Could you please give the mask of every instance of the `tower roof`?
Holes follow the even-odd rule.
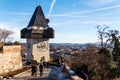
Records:
[[[46,20],[44,14],[40,5],[38,6],[37,6],[33,14],[29,23],[27,27],[36,26],[37,26],[40,27],[38,26],[48,27],[48,24],[49,20],[47,18]]]

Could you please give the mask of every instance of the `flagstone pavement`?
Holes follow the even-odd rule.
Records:
[[[37,77],[33,78],[32,76],[31,78],[31,70],[28,70],[24,72],[14,76],[13,78],[5,79],[2,80],[6,80],[71,80],[67,78],[65,73],[61,72],[61,68],[59,67],[50,66],[49,68],[45,68],[43,72],[43,75],[41,76],[39,76],[39,71],[37,71]],[[61,75],[63,76],[58,76]],[[58,79],[58,78],[59,78],[60,79]]]

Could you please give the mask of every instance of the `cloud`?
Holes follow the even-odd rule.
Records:
[[[93,25],[104,24],[109,25],[116,24],[116,21],[106,20],[98,20],[94,21],[96,20],[90,20],[92,21],[88,20],[84,21],[72,20],[73,21],[69,20],[70,21],[64,21],[64,23],[61,21],[51,23],[50,25],[55,27],[59,27],[64,26],[62,27],[71,26],[69,25],[74,26],[73,24],[76,24],[76,27],[80,27],[79,26],[80,25],[88,25],[92,24]],[[78,26],[77,26],[77,25],[78,25]]]
[[[75,2],[71,5],[74,7],[78,7],[81,3],[81,1],[77,1],[79,2]]]
[[[72,17],[79,18],[88,17],[86,16],[75,15],[65,14],[56,14],[54,15],[50,15],[53,17]]]
[[[31,15],[32,13],[20,12],[5,12],[5,14],[14,15]]]
[[[56,34],[55,39],[49,41],[52,41],[50,42],[61,43],[69,43],[67,42],[72,43],[80,43],[81,39],[82,41],[82,36],[79,34],[72,34],[74,35],[68,34]]]
[[[53,0],[50,7],[48,14],[48,16],[49,18],[51,14],[56,1],[57,0]]]
[[[88,16],[75,15],[71,14],[55,14],[54,16],[54,14],[50,16],[55,17],[65,17],[78,18],[88,18],[101,19],[105,19],[107,17],[104,17],[104,18],[100,16],[100,17]]]
[[[98,7],[108,4],[118,1],[119,0],[96,0],[98,1],[94,0],[91,0],[86,4],[93,7]]]
[[[53,14],[51,15],[52,17],[64,17],[64,18],[72,18],[72,21],[73,19],[75,20],[73,22],[75,22],[76,20],[78,20],[78,19],[80,20],[84,18],[84,19],[87,19],[87,20],[90,19],[90,20],[97,19],[97,21],[87,21],[87,22],[82,21],[82,23],[84,23],[84,24],[92,24],[95,23],[96,24],[96,23],[104,23],[105,24],[106,23],[106,24],[111,24],[111,23],[114,23],[114,21],[111,21],[109,20],[110,17],[107,16],[105,16],[103,14],[100,14],[100,15],[96,16],[97,14],[96,15],[91,15],[89,16],[89,14],[88,14],[88,16],[82,16],[82,14],[93,13],[93,12],[100,12],[106,10],[106,11],[111,9],[120,8],[120,5],[114,5],[114,6],[104,7],[104,8],[98,8],[99,9],[89,10],[89,11],[81,11],[79,12],[78,10],[77,12],[73,12],[72,13],[70,12],[70,13]],[[60,22],[60,26],[61,24],[66,24],[66,23]],[[57,22],[57,25],[59,24],[59,22]],[[79,23],[81,23],[81,21],[79,21]],[[118,13],[118,12],[117,12]],[[105,13],[104,13],[105,14]],[[78,22],[78,21],[77,21]],[[68,23],[68,22],[67,22]]]
[[[88,33],[90,35],[87,35],[82,33],[78,33],[76,34],[56,34],[55,38],[50,40],[50,42],[57,43],[92,43],[90,42],[94,43],[92,42],[97,41],[97,36],[95,35],[96,36],[92,36]]]
[[[119,8],[120,6],[120,5],[116,5],[112,6],[101,8],[96,9],[87,11],[80,11],[69,13],[64,13],[61,15],[65,14],[63,15],[68,14],[82,14],[95,12],[100,11],[111,9],[115,8]]]
[[[70,35],[66,36],[66,38],[73,39],[82,39],[82,35],[81,37],[80,34],[73,34],[75,35]]]
[[[120,7],[120,5],[115,5],[113,6],[112,6],[101,8],[91,10],[85,11],[78,11],[74,12],[70,13],[72,12],[68,13],[54,14],[50,15],[53,17],[60,17],[59,20],[51,23],[51,25],[56,27],[67,26],[70,24],[72,25],[75,24],[80,25],[84,24],[82,25],[86,24],[84,25],[89,24],[87,25],[92,24],[96,25],[99,24],[113,25],[116,23],[116,19],[115,17],[113,21],[113,16],[115,12],[116,14],[116,11],[113,11],[114,13],[112,15],[110,14],[109,16],[104,14],[98,14],[100,15],[96,14],[95,12],[100,12],[105,11],[109,14],[110,13],[113,13],[108,11],[111,10],[112,11],[112,10],[117,8],[117,13],[118,15],[118,10]],[[61,20],[65,19],[65,21],[64,22],[60,20],[62,17],[63,19]],[[86,13],[93,13],[93,14],[93,15],[90,15]],[[82,16],[85,14],[87,16]],[[94,12],[95,14],[94,16],[94,14]]]

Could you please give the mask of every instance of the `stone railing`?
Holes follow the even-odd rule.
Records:
[[[68,65],[66,63],[65,71],[68,77],[72,80],[85,80],[76,75],[74,71],[70,69]]]

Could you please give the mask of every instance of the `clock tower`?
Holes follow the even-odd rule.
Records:
[[[32,60],[36,60],[38,62],[43,61],[47,61],[45,62],[49,61],[50,57],[49,52],[49,38],[54,38],[54,31],[50,26],[49,28],[48,22],[49,24],[49,19],[46,19],[42,10],[41,6],[39,6],[41,5],[37,6],[33,14],[29,23],[27,27],[22,29],[21,32],[21,38],[26,38],[27,42],[27,56],[26,60],[27,62],[31,62]]]

